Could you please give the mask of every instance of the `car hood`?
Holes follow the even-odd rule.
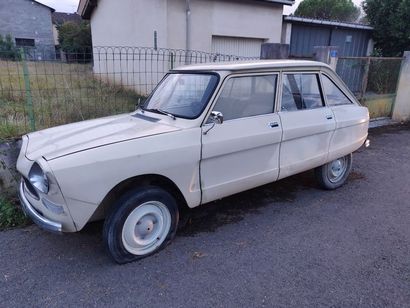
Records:
[[[138,138],[160,134],[169,132],[179,130],[180,128],[143,119],[128,114],[91,120],[60,126],[28,134],[28,146],[25,154],[28,159],[33,160],[43,157],[47,160],[51,160],[63,156],[93,148]]]

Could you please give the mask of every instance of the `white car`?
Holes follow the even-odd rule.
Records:
[[[366,142],[368,134],[369,114],[367,108],[360,106],[356,99],[330,67],[319,62],[286,60],[194,65],[178,68],[168,73],[144,103],[133,113],[80,122],[31,133],[23,137],[23,144],[17,165],[22,177],[19,193],[24,210],[41,228],[56,232],[77,232],[89,222],[104,219],[103,238],[110,254],[117,263],[129,262],[149,255],[165,247],[175,236],[181,211],[315,168],[318,181],[324,189],[335,189],[344,184],[352,168],[352,154]]]

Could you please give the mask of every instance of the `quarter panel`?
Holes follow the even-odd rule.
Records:
[[[346,105],[336,106],[331,108],[334,114],[337,123],[336,130],[333,136],[330,144],[328,162],[351,153],[360,148],[366,140],[368,135],[369,117],[368,108],[353,104],[351,105]]]

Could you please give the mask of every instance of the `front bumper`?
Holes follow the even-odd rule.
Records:
[[[23,180],[20,184],[19,189],[19,198],[23,209],[26,215],[32,219],[34,223],[35,223],[41,228],[51,232],[58,233],[62,233],[62,224],[57,222],[52,221],[42,216],[31,204],[26,197],[24,191],[24,183]]]

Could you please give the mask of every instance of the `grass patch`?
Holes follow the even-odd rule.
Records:
[[[31,130],[34,122],[36,130],[83,120],[134,111],[138,99],[144,97],[137,93],[131,84],[136,83],[135,76],[126,82],[131,85],[127,87],[118,85],[122,76],[115,73],[95,75],[91,64],[83,64],[40,61],[27,63],[29,73],[30,91],[26,91],[25,77],[23,73],[23,63],[16,61],[0,61],[0,140],[18,136]],[[27,104],[27,95],[31,96],[32,110]]]
[[[24,226],[29,224],[29,220],[24,214],[21,209],[17,204],[17,200],[13,200],[13,199],[2,196],[0,196],[0,230],[8,229],[10,228]]]

